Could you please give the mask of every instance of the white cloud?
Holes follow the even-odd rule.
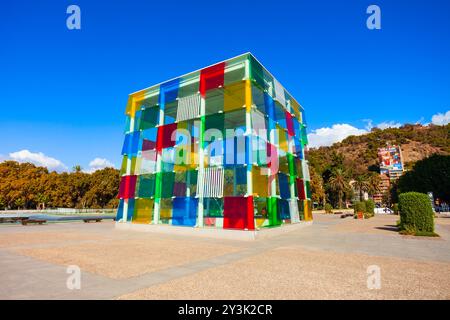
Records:
[[[334,124],[331,128],[327,127],[314,130],[308,135],[309,145],[311,147],[329,146],[334,143],[339,142],[351,135],[360,135],[368,133],[368,131],[364,129],[359,129],[348,124]]]
[[[399,128],[401,125],[401,123],[392,121],[387,122],[387,121],[383,122],[382,122],[376,125],[376,127],[382,130],[384,129],[391,128]]]
[[[113,163],[112,163],[108,160],[104,158],[98,158],[98,157],[94,159],[89,163],[89,169],[83,171],[90,173],[109,167],[115,168],[113,167],[115,167]]]
[[[432,116],[432,118],[431,122],[435,125],[445,125],[449,123],[450,123],[450,110],[445,113],[446,114],[439,113]]]
[[[41,152],[35,153],[25,149],[13,153],[9,153],[9,158],[16,161],[21,162],[29,162],[34,164],[38,166],[42,166],[46,167],[50,170],[60,171],[64,171],[68,169],[66,165],[59,160],[51,157],[47,156]]]

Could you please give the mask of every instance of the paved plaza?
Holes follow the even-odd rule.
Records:
[[[271,237],[247,241],[205,238],[184,235],[136,232],[115,229],[113,222],[90,223],[77,222],[51,223],[42,226],[0,225],[0,299],[369,299],[450,299],[450,218],[436,218],[436,231],[441,238],[421,238],[399,235],[394,229],[398,216],[377,216],[368,220],[340,219],[338,215],[314,214],[314,225],[288,231]],[[72,264],[81,269],[81,289],[67,289],[67,268]],[[381,288],[369,290],[367,286],[367,267],[376,265],[380,268]]]

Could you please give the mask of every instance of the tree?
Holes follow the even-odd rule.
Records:
[[[381,179],[379,174],[377,173],[371,173],[368,179],[368,192],[370,195],[379,194],[381,191],[380,187]]]
[[[323,184],[323,180],[321,176],[317,174],[316,170],[312,167],[310,169],[310,182],[312,198],[312,201],[320,204],[325,207],[326,197],[325,190]]]
[[[329,183],[330,188],[337,194],[338,202],[338,207],[342,209],[342,203],[344,194],[348,189],[348,184],[345,177],[343,170],[339,168],[333,171],[330,178]]]
[[[73,165],[72,171],[77,173],[82,172],[82,167],[79,165],[75,165],[74,167]]]
[[[80,167],[73,172],[67,173],[48,172],[46,168],[36,166],[30,163],[20,163],[13,161],[5,161],[0,164],[0,209],[6,208],[13,209],[32,209],[50,207],[85,208],[86,207],[94,208],[117,207],[118,201],[116,198],[119,187],[119,171],[112,168],[103,169],[90,174],[82,172]]]
[[[440,155],[436,154],[419,161],[417,161],[412,170],[405,173],[398,181],[398,192],[399,194],[413,191],[422,193],[433,192],[434,197],[446,202],[450,202],[450,156]]]
[[[370,186],[368,180],[367,182],[367,177],[362,175],[358,175],[355,180],[353,185],[359,192],[359,200],[362,201],[364,200],[364,192],[368,192]]]

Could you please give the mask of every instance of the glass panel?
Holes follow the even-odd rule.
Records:
[[[207,217],[223,217],[223,198],[217,198],[205,197],[204,200],[204,216]]]
[[[297,191],[298,197],[301,201],[302,200],[306,199],[304,185],[303,180],[299,178],[296,179]]]
[[[172,208],[173,208],[172,204],[172,200],[171,198],[169,199],[160,199],[160,223],[167,224],[169,224],[172,217]]]
[[[174,182],[175,178],[175,173],[173,172],[162,172],[161,175],[161,198],[171,198],[173,195]]]
[[[217,88],[219,89],[214,89],[210,90],[206,93],[205,102],[205,115],[215,114],[224,110],[224,92],[222,88]]]
[[[237,67],[233,67],[233,70],[225,70],[224,81],[224,85],[226,86],[244,80],[245,76],[245,63],[243,62]],[[229,68],[227,64],[227,68],[229,69]]]
[[[123,219],[123,215],[124,201],[125,200],[121,199],[120,198],[119,203],[116,216],[116,221],[121,221],[119,220]]]
[[[131,176],[123,176],[120,183],[119,190],[119,198],[126,199],[133,198],[135,197],[136,183],[137,178],[136,174]]]
[[[156,150],[145,150],[147,151],[142,151],[142,157],[141,157],[139,174],[145,174],[154,173],[156,172],[157,158],[157,154]]]
[[[247,176],[246,172],[247,166],[234,166],[230,167],[227,167],[224,172],[224,196],[232,196],[245,195],[247,192]]]
[[[154,200],[152,199],[137,199],[135,204],[135,208],[133,217],[132,222],[135,223],[139,223],[148,224],[152,222],[153,216],[153,212]]]
[[[290,219],[289,204],[288,200],[282,199],[278,199],[278,206],[277,211],[278,209],[279,218],[283,220],[288,220]]]
[[[135,131],[125,135],[125,138],[122,150],[122,155],[128,155],[128,156],[132,155],[136,156],[139,149],[140,139],[140,133],[139,131]]]
[[[158,129],[156,128],[151,128],[149,129],[144,130],[141,132],[141,136],[143,140],[142,145],[142,151],[156,149],[157,135]]]
[[[124,201],[126,201],[128,205],[127,214],[127,221],[132,221],[133,215],[134,215],[135,199],[128,199]]]
[[[289,179],[287,175],[282,173],[279,173],[278,176],[278,180],[280,193],[280,197],[283,199],[289,199],[291,195],[290,194]]]
[[[194,198],[187,197],[187,198],[184,197],[180,198],[173,198],[173,202],[172,225],[192,226],[196,225],[198,203],[198,199]]]
[[[223,227],[226,229],[243,229],[254,230],[254,222],[253,201],[253,197],[252,196],[248,197],[224,197],[224,220]]]
[[[158,127],[157,146],[157,150],[161,150],[164,148],[173,147],[175,144],[175,135],[174,133],[177,128],[177,124],[173,123],[174,124],[170,124]]]
[[[158,124],[159,124],[159,107],[149,107],[151,108],[144,109],[141,113],[141,117],[139,125],[139,129],[142,130],[153,128]]]
[[[245,107],[245,82],[241,81],[227,86],[223,88],[224,94],[224,105],[223,110],[228,111],[238,109]]]
[[[270,186],[269,185],[269,180],[267,174],[264,174],[264,171],[260,170],[263,169],[256,166],[253,166],[252,169],[253,191],[254,196],[263,197],[268,197],[269,193]]]
[[[187,188],[187,178],[186,171],[184,172],[177,172],[175,173],[175,177],[173,195],[176,197],[184,197],[186,196]]]
[[[137,196],[140,198],[149,198],[154,196],[155,194],[155,187],[156,175],[154,174],[147,174],[139,176],[138,181],[138,187]]]
[[[224,86],[224,73],[225,63],[223,62],[201,70],[200,75],[200,92],[202,96],[205,96],[206,92],[212,89],[214,89]]]

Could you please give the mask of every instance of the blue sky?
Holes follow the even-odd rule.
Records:
[[[119,167],[125,106],[128,94],[162,81],[248,51],[253,53],[305,107],[311,138],[318,144],[324,144],[350,133],[362,134],[368,125],[394,125],[419,122],[430,123],[434,114],[437,122],[444,123],[448,121],[450,106],[450,2],[446,0],[346,1],[301,1],[297,0],[257,1],[233,0],[224,2],[208,1],[80,1],[30,1],[3,2],[0,16],[1,62],[0,85],[1,91],[0,158],[35,159],[54,158],[69,168],[78,163],[89,169],[89,163],[96,158],[106,160]],[[81,30],[68,30],[66,26],[66,9],[71,3],[81,7]],[[381,7],[381,30],[369,30],[366,26],[366,9],[371,3]],[[27,149],[29,153],[16,153]]]

